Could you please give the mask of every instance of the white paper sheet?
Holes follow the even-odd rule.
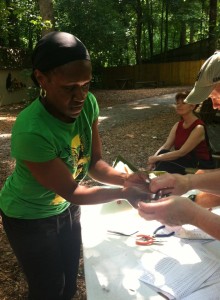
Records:
[[[219,275],[220,269],[220,264],[202,248],[201,244],[193,244],[193,246],[189,244],[180,243],[170,255],[160,252],[163,250],[153,252],[153,253],[144,254],[141,260],[142,265],[145,271],[140,278],[140,280],[155,287],[171,299],[175,298],[191,300],[191,298],[187,298],[188,297],[201,288],[208,294],[212,293],[212,299],[220,299],[215,297],[219,296],[219,290],[210,287],[208,285],[215,283],[218,287],[217,277],[215,274]],[[201,299],[210,299],[205,297]],[[193,300],[197,298],[192,298],[192,300]]]
[[[200,299],[211,300],[219,300],[220,298],[220,294],[219,296],[220,290],[220,282],[219,282],[212,285],[207,286],[198,290],[194,292],[190,295],[182,299],[183,300],[196,300]]]

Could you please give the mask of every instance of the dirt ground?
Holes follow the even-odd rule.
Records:
[[[126,90],[99,90],[93,91],[98,101],[100,108],[100,115],[103,115],[114,107],[114,118],[108,122],[100,122],[100,131],[103,147],[103,157],[108,163],[112,164],[117,155],[121,154],[128,160],[134,164],[141,170],[145,168],[145,163],[147,160],[147,156],[153,154],[164,141],[171,127],[177,119],[174,109],[170,106],[160,106],[156,109],[151,109],[146,116],[139,118],[137,114],[133,119],[130,115],[122,122],[119,122],[121,114],[126,113],[121,104],[128,105],[142,99],[146,99],[146,106],[140,106],[134,107],[131,109],[146,109],[146,107],[153,108],[153,104],[148,105],[148,98],[163,95],[175,93],[179,91],[192,88],[190,87],[171,87],[167,88],[146,89]],[[27,293],[27,286],[23,275],[15,257],[11,250],[4,233],[0,218],[0,300],[22,300],[26,299]],[[10,156],[10,132],[18,113],[24,108],[24,104],[18,104],[0,107],[0,190],[8,175],[10,175],[14,167],[14,162]],[[83,266],[83,257],[81,256],[78,284],[79,293],[76,299],[86,300],[86,291]],[[88,185],[92,182],[88,180]],[[118,111],[119,117],[116,117]]]

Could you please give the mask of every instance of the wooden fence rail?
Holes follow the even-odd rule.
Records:
[[[197,75],[204,60],[199,60],[195,61],[183,61],[179,62],[157,63],[153,63],[138,65],[130,66],[116,67],[104,68],[103,71],[102,82],[103,88],[120,88],[118,84],[121,80],[123,88],[134,88],[136,83],[141,82],[145,83],[156,82],[156,86],[164,85],[168,86],[177,85],[194,85]],[[123,85],[124,82],[127,82],[127,84]]]

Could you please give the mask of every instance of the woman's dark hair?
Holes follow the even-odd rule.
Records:
[[[189,95],[190,91],[181,91],[183,92],[178,92],[175,96],[175,100],[184,99]]]
[[[41,38],[38,42],[34,49],[32,56],[32,65],[33,71],[31,77],[34,83],[38,85],[38,83],[34,75],[34,70],[37,69],[46,74],[48,72],[55,68],[70,62],[78,60],[90,60],[89,54],[84,44],[75,36],[69,33],[63,32],[54,31],[49,33]]]
[[[190,91],[186,90],[186,91],[179,92],[175,95],[175,99],[176,101],[180,99],[184,99],[183,100],[189,95]],[[194,104],[195,106],[193,110],[193,113],[198,117],[199,117],[198,112],[197,114],[196,110],[199,106],[199,104]]]

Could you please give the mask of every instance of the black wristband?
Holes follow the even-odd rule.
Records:
[[[194,194],[192,194],[187,197],[194,202],[195,202],[196,198],[196,195]]]

